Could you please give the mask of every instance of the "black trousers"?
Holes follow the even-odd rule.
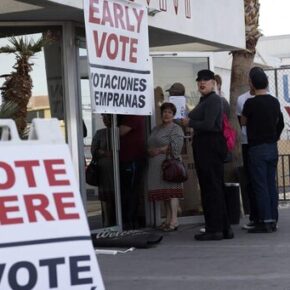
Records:
[[[142,180],[144,168],[144,160],[137,160],[130,162],[120,162],[120,178],[121,198],[122,218],[124,231],[125,230],[133,229],[137,227],[137,223],[138,209],[140,194],[140,185]]]
[[[249,210],[250,214],[249,217],[250,221],[257,222],[259,221],[258,209],[256,197],[252,185],[249,170],[249,161],[248,152],[249,148],[248,144],[242,144],[242,150],[243,164],[245,179],[246,187],[246,191],[249,202]]]
[[[206,231],[212,233],[217,232],[221,232],[229,228],[230,226],[226,208],[224,184],[224,164],[223,162],[226,156],[227,152],[226,142],[222,134],[213,132],[211,133],[206,133],[196,134],[193,139],[193,144],[192,142],[194,159],[201,192],[201,198],[205,221]]]

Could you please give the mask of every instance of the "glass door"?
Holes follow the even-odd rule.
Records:
[[[160,122],[159,107],[162,102],[169,100],[169,95],[167,91],[173,83],[177,82],[182,83],[185,87],[185,93],[187,112],[193,109],[200,99],[195,80],[198,71],[202,69],[211,69],[211,55],[206,53],[173,53],[159,52],[157,53],[152,53],[154,77],[155,99],[155,119],[152,123],[152,126]],[[188,169],[189,178],[184,184],[184,199],[180,200],[179,219],[179,223],[186,223],[194,221],[192,220],[202,219],[202,212],[199,188],[197,177],[194,166],[193,159],[191,142],[192,138],[192,131],[186,128],[185,133],[184,145],[182,153],[182,158]],[[156,204],[156,224],[159,224],[164,216],[164,212],[163,208]]]

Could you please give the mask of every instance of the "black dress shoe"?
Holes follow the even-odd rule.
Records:
[[[231,228],[227,228],[229,229],[223,231],[223,238],[226,239],[233,239],[234,238],[234,234]]]
[[[272,231],[275,232],[276,232],[278,228],[277,223],[278,222],[273,222],[272,225]]]
[[[222,240],[223,238],[223,234],[222,232],[210,233],[206,232],[204,233],[200,233],[195,235],[194,238],[199,241],[203,241],[218,240]]]
[[[256,224],[254,228],[248,230],[248,233],[272,233],[274,231],[272,223],[260,223]]]

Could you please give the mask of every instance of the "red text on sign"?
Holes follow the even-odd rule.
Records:
[[[65,177],[66,174],[65,163],[63,159],[50,159],[48,160],[43,160],[43,165],[37,160],[25,160],[15,161],[13,165],[11,165],[5,162],[0,161],[0,172],[4,173],[3,176],[3,180],[0,181],[0,190],[7,190],[11,188],[15,185],[16,181],[16,176],[19,177],[22,172],[27,182],[27,186],[30,188],[36,187],[38,186],[35,172],[35,168],[38,167],[43,166],[44,167],[49,187],[50,186],[63,186],[70,185],[70,180]],[[23,171],[18,172],[17,169],[19,168],[23,168]]]
[[[42,220],[48,221],[63,220],[68,220],[81,219],[78,213],[72,211],[77,208],[74,200],[74,196],[73,192],[62,192],[60,193],[53,193],[53,198],[49,199],[45,194],[28,194],[19,196],[15,195],[11,196],[0,196],[0,225],[23,224],[25,218],[30,223],[38,222]],[[20,203],[23,203],[26,211],[20,210]]]
[[[120,28],[124,30],[130,31],[139,33],[140,31],[141,24],[144,14],[144,9],[136,9],[135,7],[131,7],[117,3],[112,2],[112,5],[109,5],[108,1],[101,1],[103,5],[101,8],[100,5],[99,0],[90,0],[89,13],[89,22],[102,25],[107,25],[114,28]]]
[[[109,34],[106,32],[100,33],[97,31],[93,31],[95,46],[96,51],[96,55],[99,59],[105,53],[110,60],[118,59],[122,61],[128,61],[132,63],[137,63],[137,49],[138,39],[134,38],[130,38],[126,36],[114,34],[114,33]]]

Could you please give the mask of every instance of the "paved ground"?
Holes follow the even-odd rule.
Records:
[[[280,219],[278,232],[269,234],[249,234],[238,226],[234,226],[235,239],[231,240],[200,242],[194,240],[193,235],[199,228],[195,225],[184,225],[176,232],[166,233],[162,242],[156,247],[148,249],[138,249],[127,254],[109,255],[98,255],[98,259],[105,285],[107,290],[155,290],[159,289],[174,290],[178,289],[185,290],[189,289],[200,290],[256,290],[266,290],[270,289],[281,290],[290,290],[290,208],[280,209]],[[248,220],[244,219],[241,224]]]

